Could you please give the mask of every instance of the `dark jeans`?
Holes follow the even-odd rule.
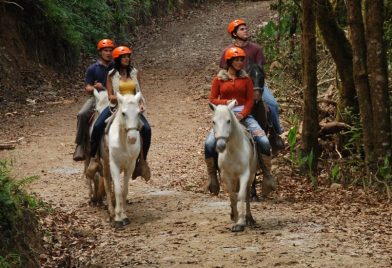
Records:
[[[111,113],[109,107],[106,107],[99,116],[94,124],[91,136],[91,149],[90,154],[93,158],[95,156],[98,150],[100,142],[104,134],[106,124],[105,120],[110,117]],[[139,115],[142,122],[143,122],[143,126],[140,131],[142,139],[143,147],[143,156],[146,161],[147,156],[151,143],[151,132],[152,134],[151,128],[147,120],[141,112]]]

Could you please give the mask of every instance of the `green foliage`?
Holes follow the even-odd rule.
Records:
[[[297,137],[296,139],[298,129],[298,125],[295,126],[291,128],[290,129],[288,133],[288,141],[290,148],[290,156],[292,163],[295,162],[295,148],[297,141]]]
[[[383,165],[379,167],[378,171],[378,175],[382,178],[384,182],[390,185],[392,185],[392,168],[389,159],[386,157],[383,162]]]
[[[351,110],[347,108],[343,111],[342,115],[342,119],[343,117],[345,122],[351,122],[351,126],[349,130],[347,131],[342,132],[342,136],[345,137],[346,142],[344,145],[344,150],[348,151],[351,155],[360,155],[364,153],[364,149],[362,139],[363,135],[363,131],[361,122],[360,121],[359,114],[355,113]]]
[[[335,164],[331,171],[332,183],[335,183],[340,181],[340,169],[339,165]]]
[[[26,194],[22,188],[25,185],[32,182],[34,180],[38,177],[28,177],[17,181],[11,178],[9,173],[10,173],[9,163],[4,160],[0,160],[0,226],[4,228],[8,228],[12,227],[14,222],[18,220],[19,217],[21,217],[21,207],[28,208],[36,208],[40,203],[33,197]]]
[[[298,6],[292,1],[284,1],[275,4],[271,4],[271,9],[278,11],[279,17],[277,21],[270,21],[261,29],[256,38],[258,43],[262,44],[264,51],[270,62],[278,60],[290,69],[297,71],[300,66],[300,46],[297,45],[296,32],[300,28],[298,19],[300,14]]]
[[[34,3],[38,9],[44,13],[44,20],[40,24],[49,26],[49,30],[59,37],[58,40],[63,40],[76,51],[95,52],[96,43],[101,39],[106,38],[111,38],[116,40],[119,44],[130,42],[130,34],[137,24],[148,22],[153,16],[157,16],[169,10],[173,9],[178,5],[178,1],[174,0],[113,0],[109,1],[103,0],[76,0],[72,1],[56,0],[39,0]],[[195,4],[202,1],[188,1]]]
[[[22,267],[22,261],[20,255],[15,253],[10,253],[3,257],[4,256],[0,256],[0,267],[3,268]]]

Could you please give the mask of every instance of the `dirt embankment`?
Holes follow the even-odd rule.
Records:
[[[257,224],[238,234],[230,233],[229,200],[223,192],[216,198],[200,192],[206,178],[203,143],[210,125],[210,114],[207,103],[209,84],[206,80],[217,72],[217,62],[221,51],[230,41],[225,32],[227,23],[234,18],[242,17],[247,20],[253,32],[260,25],[272,17],[268,1],[210,4],[183,16],[180,20],[168,20],[152,29],[139,28],[150,34],[134,44],[136,66],[142,70],[142,87],[147,103],[146,115],[152,127],[153,138],[149,161],[153,173],[152,180],[147,183],[139,179],[130,182],[127,210],[131,223],[123,231],[116,231],[110,227],[107,212],[102,208],[94,208],[87,205],[87,190],[82,174],[82,164],[73,162],[72,158],[75,129],[75,116],[84,99],[83,95],[75,90],[78,101],[72,104],[73,97],[66,98],[63,103],[43,106],[37,113],[27,113],[20,116],[8,115],[0,135],[0,139],[15,139],[23,137],[15,151],[0,151],[0,158],[15,158],[15,175],[39,175],[40,179],[31,186],[31,190],[55,208],[56,213],[42,220],[50,231],[46,240],[54,245],[54,250],[41,256],[43,267],[72,264],[79,267],[328,267],[390,267],[392,247],[390,243],[392,236],[390,207],[372,201],[362,192],[339,189],[325,193],[313,192],[303,178],[295,177],[281,155],[274,160],[274,173],[280,181],[278,192],[269,199],[251,205]],[[311,196],[319,195],[330,198],[320,199]]]

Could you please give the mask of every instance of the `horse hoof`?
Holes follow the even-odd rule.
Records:
[[[246,224],[251,226],[255,224],[256,223],[252,216],[246,216]]]
[[[232,228],[232,232],[243,232],[245,228],[243,225],[234,225]]]
[[[130,224],[130,220],[127,218],[126,218],[122,220],[122,225],[125,226],[129,224]]]
[[[124,225],[123,226],[123,221],[115,221],[114,223],[114,227],[116,230],[121,229],[122,229]]]
[[[255,196],[251,196],[250,201],[253,202],[260,202],[260,198],[256,195]]]
[[[220,186],[215,184],[211,184],[209,187],[210,194],[211,193],[214,195],[218,195],[220,191]]]

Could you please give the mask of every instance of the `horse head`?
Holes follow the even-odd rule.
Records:
[[[96,110],[99,114],[107,107],[109,103],[107,91],[105,90],[98,91],[94,88],[93,94],[95,98],[95,104],[96,102],[95,108]]]
[[[209,105],[214,112],[213,117],[213,128],[216,141],[216,150],[221,154],[226,148],[226,146],[231,134],[233,125],[236,119],[231,110],[235,105],[235,101],[231,101],[228,105],[219,105],[217,106],[211,103]]]
[[[260,98],[262,97],[263,91],[265,75],[263,69],[257,64],[253,62],[250,62],[248,70],[248,73],[253,82],[254,90],[258,93],[254,95],[257,96],[260,94]]]
[[[117,98],[119,106],[118,112],[121,119],[121,125],[126,133],[129,141],[132,145],[136,142],[139,134],[138,130],[142,127],[139,118],[139,114],[140,110],[139,105],[142,96],[140,92],[135,95],[125,95],[117,94]]]

